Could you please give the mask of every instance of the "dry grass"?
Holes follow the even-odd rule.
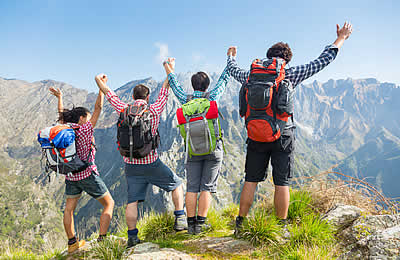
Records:
[[[294,178],[294,182],[299,184],[302,189],[310,192],[314,199],[315,206],[321,213],[325,213],[336,204],[341,203],[343,204],[356,206],[364,210],[370,214],[399,214],[399,204],[393,200],[385,197],[380,191],[364,180],[353,177],[334,171],[327,171],[311,177]]]

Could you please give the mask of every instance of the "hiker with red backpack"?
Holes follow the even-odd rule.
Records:
[[[211,194],[216,192],[218,178],[222,163],[224,151],[217,102],[222,95],[228,82],[230,75],[227,68],[225,68],[215,86],[211,91],[207,91],[210,81],[208,75],[203,72],[199,72],[193,75],[191,79],[192,86],[194,90],[193,94],[189,95],[184,91],[177,78],[174,72],[175,64],[175,58],[169,58],[163,63],[168,79],[169,83],[175,95],[183,106],[177,110],[178,127],[185,142],[185,165],[187,180],[186,199],[187,221],[189,234],[198,234],[204,231],[210,227],[206,220],[211,201]],[[197,199],[199,192],[200,194],[199,199]]]
[[[85,244],[84,240],[79,241],[75,234],[74,225],[74,211],[77,205],[79,199],[84,191],[101,203],[104,208],[100,217],[99,238],[96,240],[101,241],[106,237],[112,216],[114,205],[114,201],[109,192],[105,184],[99,175],[95,161],[96,150],[94,146],[94,128],[100,115],[102,109],[104,96],[103,93],[99,92],[92,115],[87,108],[81,107],[75,107],[71,109],[64,109],[61,90],[51,87],[49,92],[58,98],[58,102],[59,122],[65,125],[58,125],[54,127],[64,126],[69,129],[72,128],[75,135],[76,153],[81,162],[85,163],[84,170],[76,172],[65,172],[65,185],[66,202],[63,221],[68,240],[68,252],[71,253],[79,249]],[[63,167],[57,170],[61,171],[67,166],[63,165]]]
[[[292,59],[292,53],[288,44],[280,42],[272,46],[267,52],[267,59],[255,60],[252,64],[249,72],[238,67],[236,60],[236,47],[229,47],[227,54],[227,65],[230,73],[237,81],[243,84],[239,94],[240,115],[244,117],[248,135],[247,144],[247,151],[245,169],[245,182],[241,193],[239,214],[236,219],[235,235],[240,236],[243,220],[247,215],[253,202],[257,184],[265,180],[267,176],[267,167],[271,159],[273,181],[275,186],[274,203],[276,214],[282,224],[285,224],[289,205],[289,181],[293,174],[294,158],[295,127],[293,119],[293,98],[294,88],[303,81],[320,71],[333,61],[344,42],[352,34],[352,25],[346,22],[341,29],[337,24],[337,38],[333,44],[326,46],[321,55],[316,59],[307,64],[291,67],[286,70],[285,66]]]
[[[169,86],[167,81],[164,81],[157,100],[153,103],[149,105],[150,89],[141,83],[133,88],[133,104],[128,104],[121,101],[114,91],[111,90],[106,84],[108,79],[106,75],[100,74],[94,78],[98,86],[112,106],[120,116],[117,125],[117,137],[118,147],[125,163],[125,175],[127,183],[128,193],[128,199],[126,209],[126,220],[128,227],[128,238],[127,247],[129,248],[141,242],[138,237],[139,230],[136,227],[138,216],[138,203],[145,200],[147,186],[154,185],[168,192],[172,192],[172,198],[175,208],[175,221],[174,230],[181,231],[187,228],[185,214],[183,208],[183,197],[182,180],[173,172],[160,160],[157,149],[159,142],[158,128],[160,121],[161,114],[164,110],[166,105],[169,93]]]

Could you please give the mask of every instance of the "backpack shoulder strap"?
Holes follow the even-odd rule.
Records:
[[[210,97],[210,92],[204,92],[201,97],[202,98],[204,98],[209,99]],[[186,98],[187,98],[187,102],[188,102],[194,99],[194,95],[192,94],[188,94]]]

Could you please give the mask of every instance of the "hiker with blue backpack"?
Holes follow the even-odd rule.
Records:
[[[293,119],[294,99],[293,101],[294,88],[302,82],[320,71],[333,61],[344,42],[352,34],[352,25],[346,22],[342,28],[337,25],[337,38],[333,44],[326,46],[320,56],[308,64],[285,68],[292,58],[292,52],[288,44],[280,42],[269,48],[264,59],[257,59],[252,63],[249,71],[238,68],[236,60],[237,47],[229,47],[227,54],[227,64],[229,71],[234,78],[242,84],[239,95],[240,116],[244,117],[248,135],[247,144],[247,151],[245,167],[245,182],[241,193],[239,214],[236,219],[235,235],[240,236],[242,230],[243,220],[247,215],[253,202],[257,184],[265,180],[267,176],[267,168],[271,159],[273,181],[275,186],[274,203],[276,214],[282,224],[286,224],[289,205],[289,182],[293,175],[294,163],[294,157],[295,127]]]
[[[182,105],[177,111],[178,126],[185,143],[185,165],[187,180],[186,199],[187,221],[189,234],[198,234],[204,231],[210,227],[206,221],[208,212],[211,202],[211,194],[216,192],[217,188],[217,181],[222,163],[224,150],[217,102],[223,94],[229,79],[230,75],[227,68],[225,68],[215,86],[211,91],[207,92],[210,82],[208,75],[204,72],[199,72],[193,75],[191,79],[192,86],[194,91],[193,94],[187,94],[178,81],[174,72],[175,66],[175,58],[169,58],[163,64],[172,90]],[[199,192],[200,194],[199,199],[197,199]]]
[[[65,189],[66,201],[63,220],[65,230],[68,240],[68,252],[71,253],[84,246],[85,240],[80,240],[76,237],[74,227],[74,213],[79,199],[84,191],[92,197],[99,201],[104,208],[100,217],[100,223],[98,241],[102,241],[106,237],[112,216],[114,205],[114,201],[109,192],[105,184],[99,175],[95,161],[96,150],[94,144],[94,130],[102,109],[104,96],[103,93],[99,92],[93,113],[84,107],[74,107],[71,109],[65,109],[63,105],[62,93],[60,89],[56,89],[52,87],[49,92],[58,98],[59,125],[42,130],[39,134],[39,140],[43,145],[48,137],[53,148],[47,149],[43,149],[45,153],[56,157],[47,157],[52,162],[47,162],[49,167],[58,173],[65,174]],[[54,144],[60,144],[68,145],[67,149],[54,147]],[[71,147],[74,152],[68,155],[68,151]],[[72,141],[73,145],[69,145],[68,141]],[[74,160],[69,160],[72,156]]]
[[[169,93],[169,85],[165,79],[157,99],[154,103],[149,104],[150,90],[147,86],[140,84],[134,87],[132,96],[134,103],[130,104],[121,101],[115,92],[110,89],[106,84],[108,80],[107,75],[101,74],[94,77],[99,88],[105,95],[111,105],[119,115],[117,126],[117,140],[119,152],[123,157],[125,164],[125,175],[127,183],[128,193],[128,199],[126,209],[126,222],[128,226],[128,237],[127,248],[132,247],[141,242],[137,235],[139,231],[136,226],[138,218],[138,203],[144,201],[146,197],[146,193],[148,185],[154,185],[168,192],[171,192],[173,203],[175,207],[174,215],[175,219],[174,230],[181,231],[187,228],[185,215],[184,211],[182,181],[173,171],[160,160],[157,149],[160,139],[158,132],[161,114],[165,109]]]

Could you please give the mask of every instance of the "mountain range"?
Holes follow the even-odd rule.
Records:
[[[326,83],[314,82],[310,84],[297,86],[295,96],[295,112],[294,119],[297,126],[295,168],[295,182],[301,186],[301,177],[312,176],[322,171],[333,169],[342,173],[364,179],[374,185],[389,197],[400,197],[396,184],[400,179],[399,171],[400,167],[400,105],[396,102],[400,97],[400,87],[390,83],[381,83],[372,78],[355,80],[350,78],[343,80],[330,80]],[[59,87],[64,92],[64,107],[85,106],[92,110],[97,95],[61,82],[46,80],[31,83],[21,80],[0,78],[0,195],[0,237],[23,242],[40,237],[38,248],[43,244],[56,243],[50,234],[62,233],[62,210],[65,204],[63,177],[52,175],[49,182],[47,175],[43,173],[40,162],[41,152],[35,137],[39,130],[56,122],[57,118],[57,100],[48,91],[48,87]],[[243,120],[238,114],[238,94],[240,85],[232,79],[218,105],[223,115],[222,125],[227,153],[225,155],[214,203],[217,208],[232,202],[237,202],[244,176],[244,169],[246,133]],[[124,165],[116,147],[116,124],[117,115],[106,100],[104,107],[95,130],[97,148],[96,163],[104,180],[116,202],[116,208],[111,229],[114,230],[124,223],[124,207],[126,200],[126,186],[123,173]],[[171,91],[166,108],[162,115],[159,129],[161,137],[160,158],[181,177],[185,180],[182,138],[179,136],[174,113],[180,105]],[[79,203],[75,220],[76,226],[82,236],[88,235],[97,229],[101,205],[88,196],[83,196]],[[172,209],[170,196],[154,187],[148,190],[147,200],[140,209],[142,214],[151,209],[158,211]],[[131,102],[132,88],[139,83],[149,86],[151,90],[150,103],[156,99],[162,83],[150,78],[130,82],[115,90],[119,97],[126,102]],[[272,183],[269,179],[259,187],[259,194],[268,197],[271,193]],[[190,92],[190,73],[177,75],[184,87]],[[218,74],[211,74],[211,89],[218,78]]]

